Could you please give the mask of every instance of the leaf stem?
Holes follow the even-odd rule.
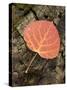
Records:
[[[33,62],[37,55],[37,53],[36,53],[30,62],[25,72],[26,73],[28,73],[28,71],[32,63]]]

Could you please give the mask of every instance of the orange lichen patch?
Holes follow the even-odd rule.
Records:
[[[53,22],[45,20],[40,20],[38,21],[34,21],[32,22],[28,25],[26,27],[24,31],[24,40],[26,41],[27,45],[29,48],[30,49],[33,51],[38,53],[41,57],[45,58],[50,59],[54,58],[58,55],[60,47],[60,40],[59,35],[57,29],[53,23]]]

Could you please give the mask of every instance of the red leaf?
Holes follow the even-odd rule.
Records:
[[[26,27],[24,31],[24,40],[26,41],[27,45],[29,48],[30,49],[33,51],[38,53],[41,57],[45,58],[50,59],[54,58],[58,55],[60,47],[60,40],[58,32],[54,24],[52,23],[54,22],[44,20],[40,20],[38,21],[34,21],[32,22],[28,25]]]

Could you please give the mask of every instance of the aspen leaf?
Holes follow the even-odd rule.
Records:
[[[52,59],[56,57],[58,55],[60,47],[60,39],[58,31],[56,27],[53,23],[52,21],[42,20],[36,21],[38,20],[34,21],[27,25],[24,30],[24,40],[25,40],[27,45],[29,49],[33,51],[38,53],[42,58]]]

